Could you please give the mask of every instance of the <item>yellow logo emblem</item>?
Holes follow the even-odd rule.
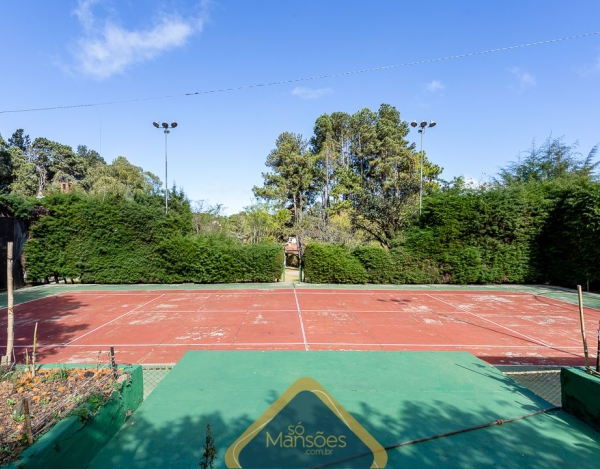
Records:
[[[387,462],[387,452],[315,379],[301,378],[282,394],[229,448],[225,456],[225,461],[228,468],[258,469],[273,468],[296,468],[300,469],[324,467],[365,468],[384,468]]]

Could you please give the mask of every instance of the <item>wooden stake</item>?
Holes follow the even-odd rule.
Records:
[[[35,372],[36,356],[37,335],[37,333],[38,323],[36,322],[34,330],[33,353],[32,351],[32,362],[31,373],[33,379],[35,376],[36,370]]]
[[[110,352],[111,366],[113,371],[113,375],[116,380],[118,377],[118,371],[115,359],[114,349],[115,348],[111,346],[110,348]]]
[[[598,337],[597,355],[596,366],[596,372],[600,373],[600,322],[599,320]]]
[[[29,406],[29,402],[27,398],[23,398],[23,410],[25,418],[25,427],[27,435],[28,443],[29,445],[33,444],[33,437],[31,423],[30,413]]]
[[[13,354],[14,338],[14,308],[13,285],[13,242],[7,242],[7,303],[8,316],[7,333],[6,354],[2,357],[1,364],[9,367],[13,362],[12,358]]]
[[[583,307],[582,288],[580,284],[577,287],[578,292],[579,306],[580,320],[584,351],[585,359],[586,369],[590,369],[589,364],[589,360],[587,342],[586,337],[584,320]]]

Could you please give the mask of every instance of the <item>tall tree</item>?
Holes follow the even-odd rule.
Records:
[[[276,139],[276,148],[267,156],[266,165],[272,172],[263,173],[264,185],[260,187],[255,186],[253,189],[255,196],[266,200],[275,201],[291,211],[291,216],[293,227],[297,232],[299,247],[302,242],[301,226],[303,216],[310,203],[314,200],[316,187],[315,172],[316,157],[308,150],[306,141],[298,134],[284,132]]]
[[[106,164],[105,160],[101,157],[99,153],[94,150],[88,148],[84,145],[78,145],[77,147],[76,154],[84,163],[86,170],[99,164]]]
[[[10,185],[13,179],[13,168],[12,159],[9,152],[8,143],[0,136],[0,193],[5,194],[9,192]]]
[[[17,146],[11,146],[8,150],[10,159],[12,172],[9,185],[9,192],[15,194],[26,196],[30,196],[35,195],[38,188],[38,178],[36,172],[36,167],[35,163],[31,162],[28,156]]]
[[[24,134],[24,129],[17,129],[8,140],[8,146],[12,146],[16,147],[20,149],[25,153],[27,153],[31,145],[31,141],[29,135]]]
[[[421,159],[414,146],[405,139],[409,131],[408,124],[400,119],[400,114],[395,107],[383,103],[376,114],[367,109],[360,111],[352,117],[353,137],[351,165],[353,176],[346,179],[354,185],[348,188],[349,198],[352,203],[351,210],[351,219],[354,226],[365,231],[385,248],[389,248],[391,242],[408,224],[413,218],[415,204],[420,186],[419,172]],[[424,188],[426,192],[434,187],[441,171],[440,167],[430,163],[423,154],[422,162],[424,166]]]
[[[594,162],[598,149],[598,144],[592,148],[587,157],[583,158],[577,150],[577,143],[570,145],[564,143],[562,137],[556,138],[549,136],[540,147],[536,147],[535,141],[529,150],[516,161],[509,163],[507,167],[501,169],[495,182],[501,185],[511,185],[530,182],[537,182],[568,177],[582,177],[587,180],[595,177],[594,173],[600,164],[600,161]]]
[[[103,198],[110,195],[121,195],[127,197],[132,197],[138,194],[159,194],[161,191],[161,181],[157,176],[149,172],[142,171],[143,169],[132,164],[124,156],[119,156],[109,165],[97,164],[90,168],[84,183],[84,187],[88,188],[89,193],[102,196]]]

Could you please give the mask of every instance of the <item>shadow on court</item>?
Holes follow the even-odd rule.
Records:
[[[82,308],[86,306],[83,302],[70,295],[61,295],[44,298],[33,303],[20,304],[14,307],[14,358],[17,363],[25,363],[25,349],[30,355],[33,349],[35,325],[37,321],[37,338],[36,361],[47,361],[59,351],[61,345],[66,344],[89,328],[89,323],[83,318]],[[0,355],[6,354],[7,333],[7,309],[3,308],[0,312],[0,330],[2,334],[0,338]]]

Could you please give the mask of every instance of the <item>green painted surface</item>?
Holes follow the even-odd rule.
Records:
[[[386,352],[221,352],[196,351],[187,353],[143,404],[130,420],[90,464],[92,469],[161,467],[178,468],[197,468],[201,458],[207,424],[211,425],[219,455],[215,468],[223,468],[226,449],[297,379],[304,376],[314,378],[384,446],[503,419],[513,418],[550,407],[548,403],[506,377],[499,371],[467,353]],[[483,468],[494,467],[519,468],[594,467],[600,459],[600,434],[566,412],[554,411],[516,422],[465,433],[389,451],[388,468]]]
[[[126,415],[137,409],[141,403],[143,394],[142,367],[137,364],[124,369],[132,374],[130,383],[122,383],[121,392],[114,392],[109,402],[103,406],[96,416],[84,423],[76,417],[71,417],[63,420],[46,433],[30,447],[21,453],[19,460],[8,467],[12,468],[38,469],[65,469],[86,468],[95,454],[114,436],[124,423]],[[53,367],[51,364],[45,367]],[[88,367],[94,365],[84,365]]]
[[[588,374],[584,369],[578,368],[563,368],[561,371],[561,381],[562,405],[565,411],[576,416],[600,432],[600,377]]]

